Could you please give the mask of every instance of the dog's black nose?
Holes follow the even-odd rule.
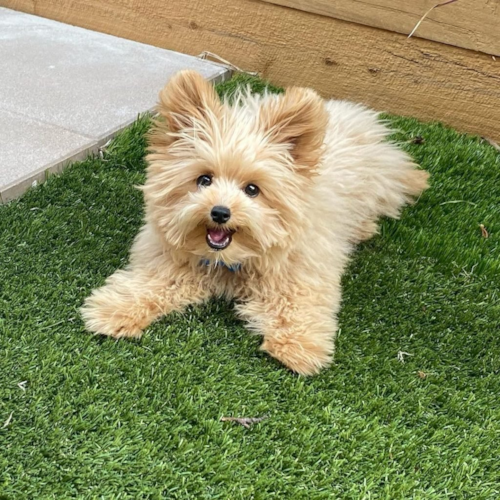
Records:
[[[225,223],[230,219],[231,215],[230,209],[224,206],[214,206],[211,211],[211,217],[214,222],[221,224]]]

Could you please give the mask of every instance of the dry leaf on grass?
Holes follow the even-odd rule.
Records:
[[[425,143],[425,138],[419,135],[418,135],[409,140],[408,143],[420,145]]]
[[[483,224],[480,224],[481,233],[483,238],[488,238],[489,236],[489,234],[487,230]]]

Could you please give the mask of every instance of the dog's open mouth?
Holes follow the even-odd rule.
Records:
[[[207,235],[206,239],[207,243],[212,249],[217,250],[222,250],[228,247],[232,240],[232,235],[234,231],[226,229],[216,228],[207,228]]]

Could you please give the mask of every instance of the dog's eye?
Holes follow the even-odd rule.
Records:
[[[244,192],[250,197],[255,197],[259,194],[260,190],[255,184],[249,184],[245,187]]]
[[[212,176],[208,175],[201,175],[201,176],[197,178],[197,186],[200,187],[206,187],[211,185],[212,181]]]

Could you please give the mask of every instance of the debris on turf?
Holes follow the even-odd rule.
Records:
[[[257,423],[261,422],[270,417],[267,416],[264,416],[260,417],[253,418],[243,417],[222,417],[221,420],[223,422],[228,421],[235,422],[245,427],[246,428],[250,428],[251,425]]]

